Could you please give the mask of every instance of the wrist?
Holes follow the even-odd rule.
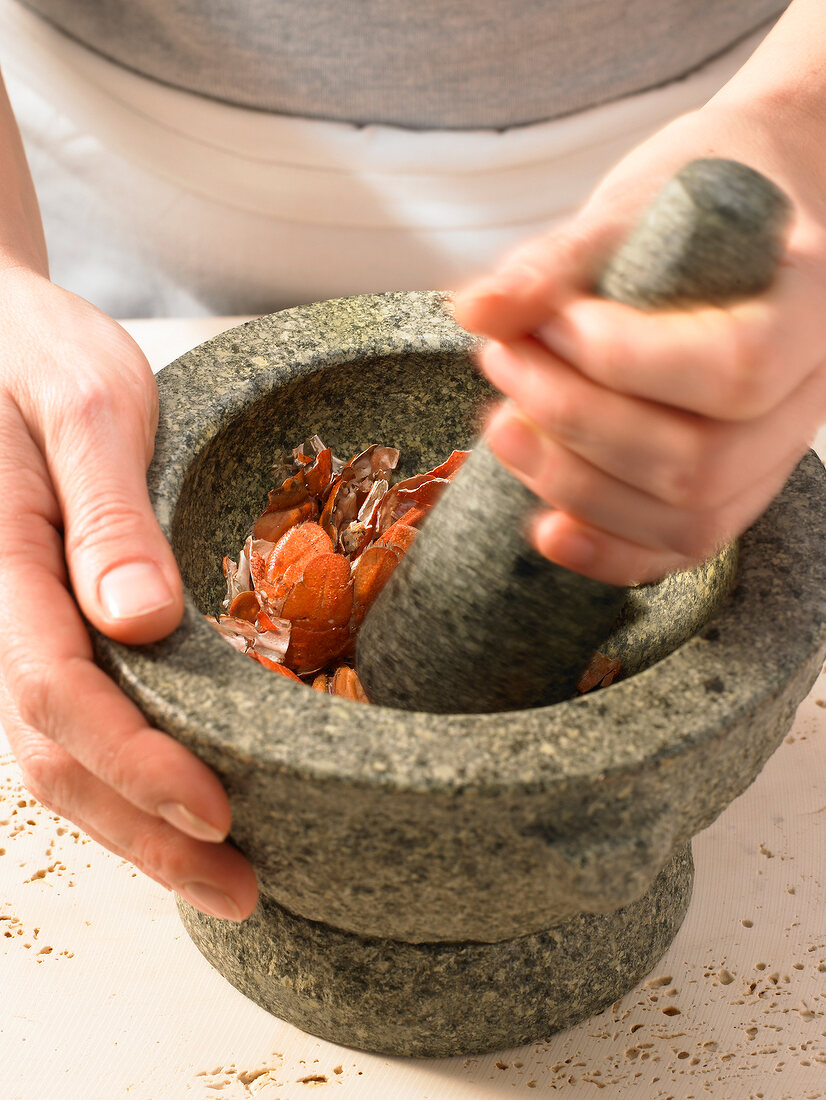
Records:
[[[0,240],[0,275],[10,271],[27,272],[49,280],[49,266],[45,243],[41,234],[30,235],[23,229],[18,229],[14,234],[14,239],[9,241]]]
[[[826,224],[824,197],[826,193],[826,145],[823,121],[812,118],[779,87],[763,88],[758,96],[748,97],[728,92],[713,99],[700,111],[700,124],[709,141],[706,155],[728,157],[741,161],[767,176],[789,196],[798,212],[804,211],[819,224]]]
[[[0,248],[0,312],[14,311],[20,302],[32,302],[44,289],[53,287],[47,272],[41,271],[38,266]]]
[[[747,62],[734,76],[701,110],[710,133],[722,132],[726,146],[742,149],[742,158],[774,179],[792,193],[799,191],[822,194],[826,178],[826,26],[826,15],[819,0],[797,0],[788,9]]]

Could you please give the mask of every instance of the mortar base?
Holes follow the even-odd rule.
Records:
[[[240,924],[211,918],[178,899],[181,920],[196,946],[229,982],[264,1009],[309,1033],[339,1044],[391,1055],[441,1057],[503,1049],[535,1041],[598,1012],[631,989],[652,968],[670,945],[687,911],[693,884],[693,865],[689,846],[676,853],[640,900],[607,914],[579,914],[547,930],[496,943],[462,942],[415,943],[359,936],[293,915],[263,895],[251,918]]]

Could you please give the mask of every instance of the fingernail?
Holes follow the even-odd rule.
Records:
[[[567,568],[576,570],[589,568],[595,560],[596,554],[596,549],[594,541],[585,535],[571,533],[563,536],[557,540],[556,549],[557,555],[563,557],[568,564]]]
[[[499,342],[490,340],[480,353],[479,363],[482,371],[491,383],[503,392],[507,392],[511,388],[516,377],[525,370],[524,364],[515,359],[513,355],[506,346]]]
[[[544,445],[537,432],[522,418],[513,414],[506,406],[493,419],[487,429],[486,436],[490,448],[503,464],[527,476],[534,476],[541,462]]]
[[[238,922],[242,920],[240,910],[232,898],[210,884],[195,881],[187,883],[177,889],[181,897],[197,908],[221,919],[228,919]]]
[[[556,356],[570,363],[574,363],[576,355],[574,342],[570,333],[558,320],[551,320],[542,326],[533,333],[534,337]]]
[[[105,574],[99,585],[99,596],[108,619],[121,621],[138,618],[167,607],[173,602],[174,597],[159,567],[147,561],[134,561],[115,567]]]
[[[225,838],[225,834],[220,830],[194,814],[184,805],[178,802],[168,801],[157,805],[157,813],[170,824],[193,838],[215,843],[222,842]]]
[[[487,298],[491,295],[500,293],[498,280],[494,277],[485,277],[463,289],[458,296],[461,299],[466,300],[470,298],[475,299]]]
[[[550,525],[551,529],[547,534],[540,522],[536,533],[536,542],[539,552],[553,561],[574,572],[584,571],[591,568],[596,559],[596,545],[593,539],[584,533],[571,531],[556,533],[556,523],[552,520]]]

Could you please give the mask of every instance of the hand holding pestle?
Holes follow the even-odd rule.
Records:
[[[592,654],[606,638],[626,599],[627,589],[595,581],[551,563],[532,548],[524,535],[527,518],[543,504],[496,460],[484,442],[478,442],[462,470],[434,508],[415,543],[391,577],[361,627],[356,656],[358,674],[371,701],[382,705],[439,713],[481,713],[554,703],[570,697]],[[711,158],[693,161],[667,183],[602,275],[597,294],[645,310],[723,303],[759,293],[770,285],[781,255],[791,208],[787,197],[763,175],[735,161]]]

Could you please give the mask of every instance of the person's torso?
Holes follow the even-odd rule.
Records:
[[[554,118],[677,79],[718,54],[786,7],[780,0],[446,0],[200,0],[24,0],[32,8],[77,39],[115,61],[159,81],[220,100],[277,113],[366,124],[379,123],[420,128],[504,128]]]

